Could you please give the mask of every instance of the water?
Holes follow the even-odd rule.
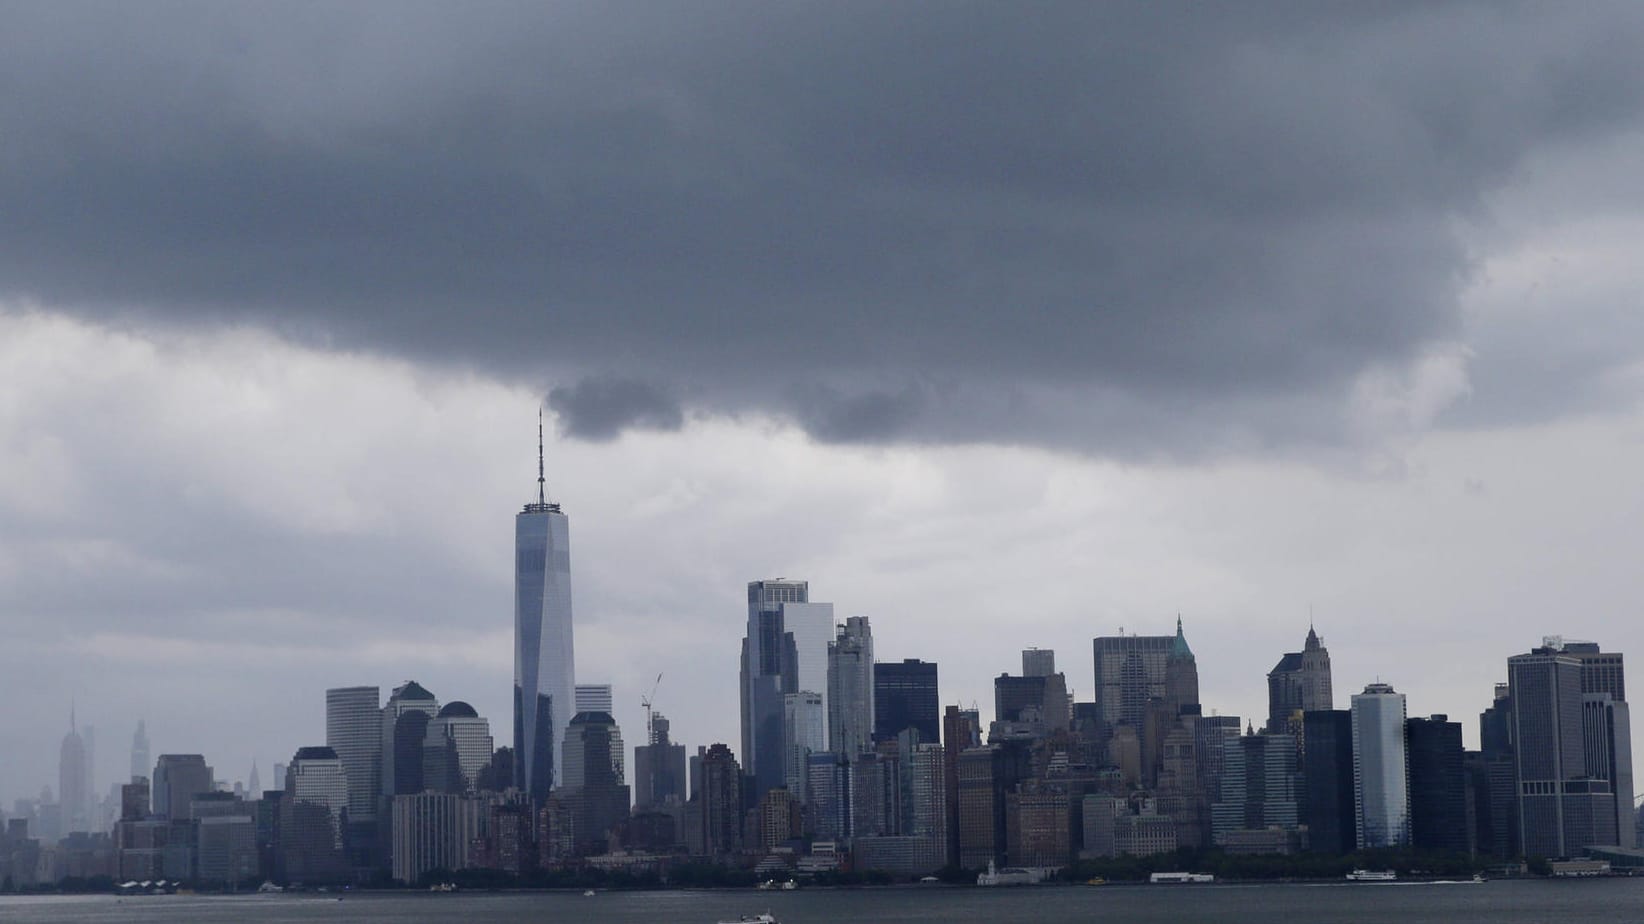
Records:
[[[450,921],[710,924],[768,910],[786,924],[841,922],[949,922],[956,924],[1087,924],[1179,924],[1183,922],[1318,924],[1477,922],[1520,924],[1644,921],[1644,878],[1582,881],[1504,881],[1479,884],[1351,884],[1347,883],[1169,886],[1039,887],[1004,889],[925,887],[784,892],[728,891],[602,893],[590,898],[577,893],[350,894],[343,900],[321,895],[163,896],[117,898],[110,896],[0,897],[0,922],[231,922],[235,924],[310,924],[314,922],[360,922],[364,924],[430,924]]]

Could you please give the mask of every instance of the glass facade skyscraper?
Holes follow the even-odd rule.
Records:
[[[1351,698],[1351,725],[1353,745],[1355,821],[1358,849],[1405,846],[1410,843],[1409,791],[1405,697],[1386,684],[1373,683]]]
[[[563,777],[563,757],[558,746],[575,711],[574,654],[568,520],[558,504],[546,502],[539,444],[539,498],[516,515],[514,721],[515,779],[534,800],[542,801]]]

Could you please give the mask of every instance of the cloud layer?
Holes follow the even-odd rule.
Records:
[[[1169,5],[771,4],[356,5],[12,6],[0,47],[0,132],[7,138],[0,188],[0,292],[74,310],[187,324],[256,322],[308,341],[473,366],[554,391],[567,434],[605,440],[629,426],[673,428],[685,411],[782,414],[827,442],[1026,442],[1124,454],[1201,454],[1264,445],[1351,442],[1361,377],[1417,367],[1462,329],[1458,297],[1478,263],[1463,230],[1526,162],[1636,130],[1644,81],[1644,9],[1624,3],[1561,8],[1459,3],[1325,9],[1304,3],[1229,10]]]

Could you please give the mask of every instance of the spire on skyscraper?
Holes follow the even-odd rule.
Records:
[[[538,479],[539,489],[539,504],[546,505],[545,492],[544,434],[542,409],[539,405],[539,475]]]

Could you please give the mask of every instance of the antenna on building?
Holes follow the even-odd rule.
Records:
[[[543,411],[539,404],[539,475],[538,479],[539,487],[539,504],[546,505],[545,494],[544,438],[543,419]]]

